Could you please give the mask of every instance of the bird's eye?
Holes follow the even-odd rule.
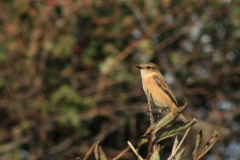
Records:
[[[151,67],[149,66],[147,66],[147,69],[151,69]]]

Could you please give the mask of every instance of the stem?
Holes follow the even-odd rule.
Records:
[[[138,158],[138,159],[143,160],[143,159],[138,153],[133,146],[130,141],[127,141],[128,144],[131,148],[135,154]]]
[[[155,134],[151,134],[150,142],[148,150],[148,152],[146,160],[149,160],[152,147],[153,135]]]
[[[96,143],[96,141],[91,147],[87,153],[86,154],[83,160],[87,160],[90,154],[91,154],[95,147]]]
[[[117,157],[113,158],[113,160],[119,160],[117,159],[121,158],[121,156],[127,152],[130,148],[130,146],[127,147],[127,148],[120,153]]]
[[[180,148],[188,133],[191,128],[192,127],[188,128],[188,129],[185,134],[178,146],[174,151],[172,155],[171,153],[171,156],[166,160],[172,160],[173,158],[176,154]]]

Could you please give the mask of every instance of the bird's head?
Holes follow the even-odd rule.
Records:
[[[147,76],[153,74],[157,72],[159,72],[159,67],[156,65],[150,62],[145,62],[147,63],[144,63],[138,66],[135,66],[141,70],[141,75],[143,76]]]

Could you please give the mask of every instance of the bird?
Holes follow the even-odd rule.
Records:
[[[170,88],[166,81],[162,75],[158,66],[153,63],[149,62],[146,62],[138,66],[135,66],[140,70],[142,82],[142,86],[144,91],[147,96],[148,100],[150,103],[152,108],[157,107],[161,108],[160,109],[160,113],[164,110],[168,111],[175,112],[178,107],[178,105],[177,101]],[[181,113],[180,115],[179,115],[184,122],[185,123],[187,123],[187,121]]]

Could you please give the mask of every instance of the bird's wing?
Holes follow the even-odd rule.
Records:
[[[174,96],[172,92],[171,91],[171,90],[166,81],[163,77],[161,79],[156,76],[153,77],[154,80],[157,84],[170,98],[178,107],[177,101]]]

